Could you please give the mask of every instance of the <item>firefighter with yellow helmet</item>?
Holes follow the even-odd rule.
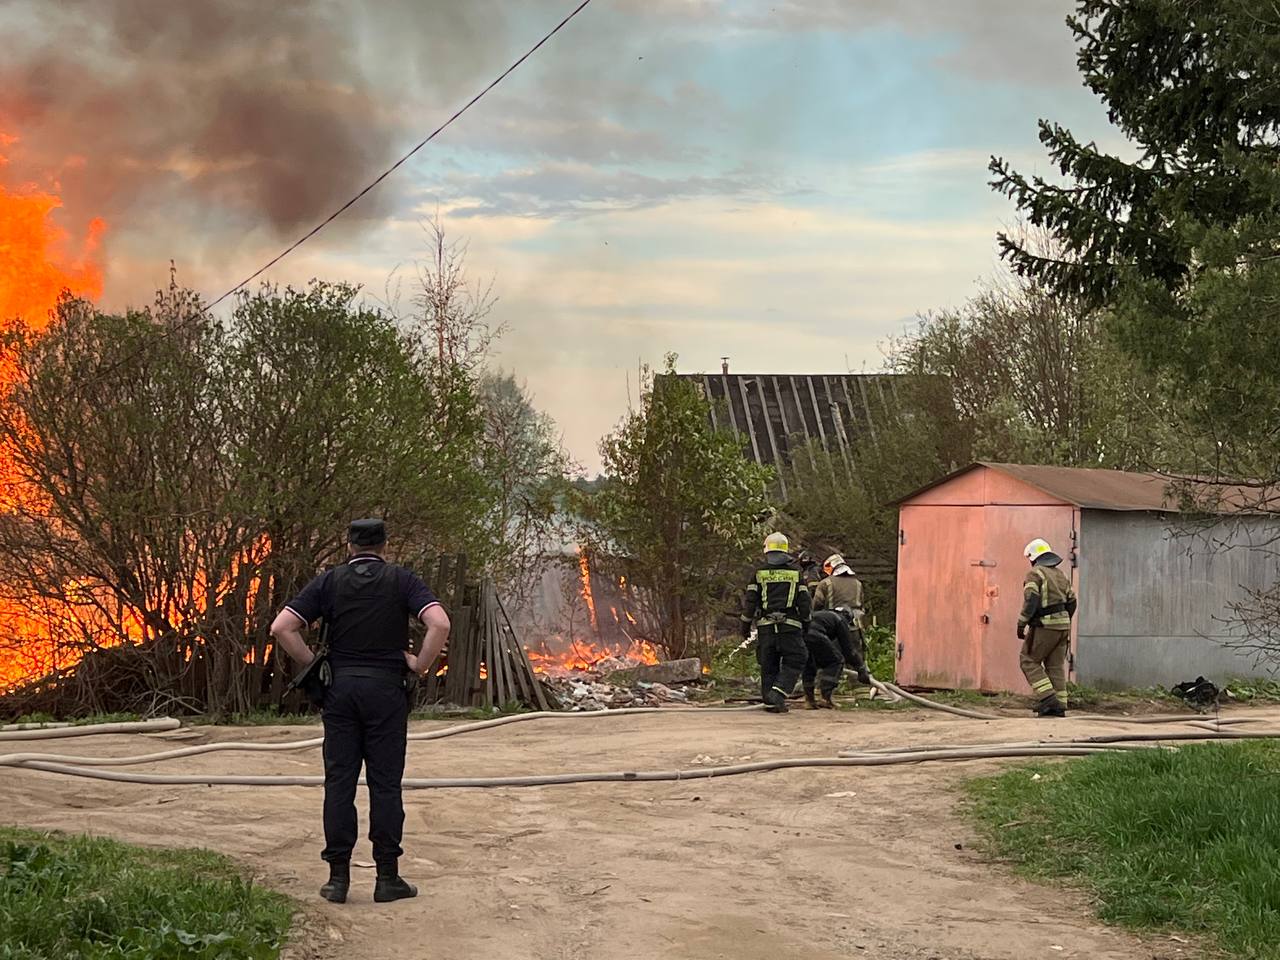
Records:
[[[800,564],[789,554],[789,542],[785,534],[774,532],[764,542],[764,562],[754,573],[744,592],[741,617],[741,630],[744,640],[748,638],[753,624],[756,629],[757,658],[761,671],[762,698],[769,713],[787,713],[787,697],[792,693],[806,665],[807,653],[804,637],[811,615],[811,599]]]
[[[1054,552],[1045,540],[1037,538],[1029,542],[1024,549],[1024,555],[1031,564],[1024,580],[1024,597],[1017,628],[1017,637],[1022,640],[1020,665],[1037,699],[1034,711],[1040,717],[1065,717],[1067,701],[1066,681],[1071,621],[1077,607],[1077,600],[1072,587],[1070,575],[1059,569],[1063,559]]]

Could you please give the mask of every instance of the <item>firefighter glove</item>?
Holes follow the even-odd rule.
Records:
[[[1022,640],[1026,638],[1026,624],[1018,624],[1016,633],[1018,639]]]

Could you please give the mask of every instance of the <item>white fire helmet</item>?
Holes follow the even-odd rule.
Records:
[[[764,552],[789,552],[789,541],[787,537],[780,532],[775,532],[768,535],[764,542]]]
[[[1046,553],[1051,552],[1051,547],[1044,539],[1036,538],[1029,542],[1025,547],[1023,553],[1026,558],[1034,562],[1037,558]]]
[[[835,553],[830,556],[824,561],[823,568],[824,572],[830,575],[839,567],[845,564],[845,561],[841,554]]]

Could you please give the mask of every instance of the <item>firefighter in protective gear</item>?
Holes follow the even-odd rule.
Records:
[[[854,645],[862,652],[862,658],[866,660],[866,646],[862,629],[863,609],[863,584],[841,554],[836,553],[827,558],[823,566],[826,576],[814,589],[813,604],[814,610],[831,610],[841,607],[847,608],[853,612],[854,620],[852,627]]]
[[[792,693],[808,659],[803,637],[811,615],[811,597],[802,577],[801,566],[788,554],[789,542],[782,533],[773,533],[767,537],[764,546],[764,563],[754,573],[744,592],[741,619],[742,637],[746,639],[755,624],[757,637],[757,659],[761,669],[762,698],[769,713],[787,713],[787,697]]]
[[[1025,545],[1024,556],[1030,561],[1030,568],[1024,580],[1024,602],[1018,619],[1017,636],[1023,641],[1019,663],[1037,699],[1034,711],[1038,716],[1065,717],[1067,701],[1066,669],[1070,643],[1070,626],[1078,604],[1069,575],[1060,569],[1062,560],[1043,539],[1038,538]]]
[[[849,565],[840,554],[833,554],[824,562],[823,569],[826,577],[818,583],[813,595],[813,606],[815,610],[830,610],[839,607],[846,607],[854,612],[855,620],[860,621],[863,610],[863,585]]]
[[[854,611],[846,607],[814,612],[805,636],[808,658],[802,676],[806,704],[809,709],[834,709],[833,694],[847,665],[855,671],[861,683],[869,684],[871,679],[859,646],[852,641],[855,628]],[[815,686],[821,694],[821,703],[815,698]]]

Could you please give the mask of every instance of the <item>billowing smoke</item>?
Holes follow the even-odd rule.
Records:
[[[9,0],[0,11],[4,53],[0,58],[0,131],[22,138],[7,177],[56,178],[67,209],[89,211],[124,229],[181,220],[181,231],[268,227],[276,234],[291,234],[330,211],[436,121],[454,96],[496,63],[507,37],[491,0],[270,0]],[[378,216],[391,198],[385,191],[352,213],[356,219]]]

